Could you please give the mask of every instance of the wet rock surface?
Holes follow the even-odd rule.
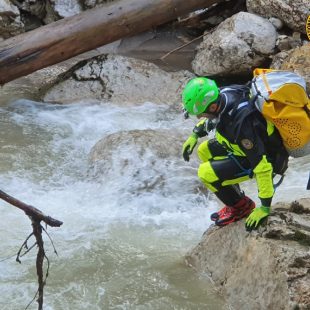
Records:
[[[220,292],[226,297],[229,304],[236,309],[310,309],[310,303],[310,199],[302,199],[291,204],[279,203],[275,205],[266,225],[262,227],[257,231],[246,232],[243,221],[237,222],[222,228],[212,227],[205,232],[200,243],[187,254],[186,259],[187,264],[199,271],[209,275]]]
[[[185,164],[180,158],[180,152],[184,138],[181,132],[175,131],[173,133],[169,130],[133,130],[120,132],[106,136],[96,143],[91,150],[89,157],[90,166],[89,173],[92,177],[106,180],[113,179],[117,176],[119,180],[130,180],[135,179],[135,185],[131,182],[128,187],[128,191],[137,195],[143,192],[151,192],[160,190],[163,195],[171,195],[172,190],[175,178],[188,182],[188,178],[192,179],[197,186],[198,180],[195,178],[196,170]],[[165,169],[161,169],[164,162]],[[182,186],[179,191],[183,191]]]
[[[280,69],[285,70],[293,71],[299,74],[305,78],[307,85],[308,93],[310,89],[310,43],[309,43],[302,46],[292,50],[292,52],[285,58],[280,67]]]
[[[277,17],[293,30],[305,33],[305,21],[306,21],[310,11],[310,2],[307,0],[289,0],[285,1],[277,0],[247,0],[247,7],[249,11],[260,15],[266,17]]]
[[[253,67],[263,66],[268,59],[268,56],[273,53],[275,46],[277,35],[275,28],[268,20],[253,14],[245,12],[240,12],[221,23],[217,29],[210,34],[206,33],[203,41],[200,45],[192,65],[195,73],[204,76],[204,75],[221,76],[237,74],[250,74]]]
[[[16,6],[11,3],[7,0],[0,0],[0,38],[1,38],[5,39],[18,34],[24,32],[24,25],[22,21],[21,22],[20,12]]]
[[[148,101],[180,108],[180,93],[183,86],[194,74],[218,77],[247,74],[250,79],[252,67],[267,66],[273,57],[272,68],[291,70],[303,75],[310,87],[309,42],[300,34],[305,32],[305,12],[309,12],[309,0],[289,1],[262,1],[247,0],[248,12],[240,12],[231,17],[232,10],[227,9],[228,14],[209,14],[205,20],[196,18],[185,19],[183,32],[166,29],[155,30],[116,42],[108,53],[100,48],[92,53],[40,71],[28,77],[6,85],[1,90],[1,100],[21,96],[57,103],[69,103],[85,99],[91,99],[123,105],[130,104],[134,105]],[[291,205],[285,204],[276,204],[266,226],[250,233],[245,232],[243,220],[220,229],[213,227],[207,230],[201,241],[186,257],[187,263],[198,271],[209,275],[218,289],[234,309],[310,309],[310,200],[305,199]],[[189,178],[195,183],[192,190],[199,186],[195,169],[183,166],[180,150],[185,138],[181,133],[154,129],[125,131],[104,137],[92,148],[90,155],[90,174],[97,178],[104,177],[109,180],[109,175],[134,176],[137,182],[128,189],[136,194],[160,190],[166,195],[170,195],[174,177]],[[14,1],[20,5],[14,6],[6,0],[0,0],[1,36],[5,38],[96,6],[110,1],[101,0],[69,1]],[[179,61],[173,63],[176,72],[168,72],[151,63],[141,60],[124,57],[125,54],[165,65],[170,59]],[[189,64],[194,55],[193,51],[200,39],[189,45],[191,39],[197,39],[207,29],[190,71],[178,71]],[[184,47],[162,60],[161,56],[184,44]],[[157,165],[159,160],[165,162],[166,171]],[[124,152],[124,146],[131,151]],[[25,22],[21,21],[21,11]],[[123,156],[114,156],[115,152]],[[238,7],[232,5],[237,12]]]
[[[154,64],[141,60],[114,55],[102,55],[79,63],[62,76],[60,76],[58,83],[46,92],[43,100],[47,102],[68,103],[86,98],[116,102],[123,104],[151,102],[173,104],[180,102],[180,96],[179,89],[194,75],[188,71],[182,71],[170,73],[162,70]]]

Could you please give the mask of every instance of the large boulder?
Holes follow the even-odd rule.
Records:
[[[186,262],[200,272],[209,274],[218,290],[226,297],[228,303],[235,309],[243,310],[282,309],[310,309],[310,303],[310,219],[310,199],[303,199],[290,205],[281,203],[275,205],[272,213],[268,219],[268,224],[257,231],[246,232],[243,221],[237,222],[222,228],[211,227],[205,233],[200,243],[187,255]]]
[[[194,75],[188,71],[168,72],[162,70],[154,64],[141,60],[114,55],[100,55],[87,61],[83,61],[79,63],[61,77],[59,82],[46,92],[43,100],[49,102],[68,103],[84,99],[91,99],[102,100],[124,104],[134,104],[148,102],[174,104],[180,102],[180,96],[181,90],[185,83]]]
[[[0,0],[0,39],[1,37],[5,39],[18,34],[24,31],[23,26],[24,28],[23,22],[22,22],[20,17],[20,13],[17,7],[11,3],[10,2],[9,0]]]
[[[274,51],[277,35],[275,28],[267,19],[245,12],[240,12],[221,23],[214,32],[205,34],[203,41],[198,48],[197,54],[192,64],[195,73],[199,75],[210,76],[214,75],[223,76],[241,74],[249,74],[253,67],[258,67],[265,64],[269,57]]]
[[[303,33],[307,32],[305,27],[307,18],[310,13],[310,0],[247,0],[247,5],[248,11],[258,14],[267,18],[272,17],[276,17],[283,21],[288,27],[294,30]]]
[[[102,179],[106,182],[117,180],[117,182],[128,182],[128,191],[132,193],[139,194],[156,191],[160,190],[163,195],[177,194],[175,191],[175,181],[180,184],[179,189],[182,194],[185,188],[196,188],[199,182],[196,177],[196,169],[190,168],[193,163],[188,164],[181,160],[181,151],[184,140],[184,136],[180,132],[168,130],[149,130],[135,130],[118,132],[104,137],[92,148],[89,157],[90,164],[89,175],[98,179]]]

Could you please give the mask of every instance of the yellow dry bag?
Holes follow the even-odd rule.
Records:
[[[294,157],[301,157],[310,154],[310,100],[307,94],[305,80],[297,74],[289,71],[285,71],[268,69],[260,69],[258,68],[254,70],[254,77],[251,86],[251,92],[255,99],[255,104],[257,108],[267,120],[271,121],[277,128],[283,140],[283,142],[290,155]]]

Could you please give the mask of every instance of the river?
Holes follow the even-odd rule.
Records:
[[[211,223],[208,216],[217,208],[217,202],[204,193],[187,191],[187,187],[199,184],[197,180],[173,179],[170,196],[159,190],[134,195],[127,189],[139,180],[123,178],[96,179],[90,175],[88,158],[90,150],[102,137],[119,131],[137,129],[182,128],[190,133],[195,120],[184,121],[181,115],[165,106],[148,103],[135,107],[121,107],[111,104],[85,101],[71,105],[52,105],[26,100],[19,100],[4,104],[0,108],[0,140],[1,190],[23,201],[64,222],[60,228],[47,228],[58,252],[57,257],[48,238],[44,237],[46,252],[51,264],[44,296],[44,309],[192,309],[228,309],[224,302],[214,289],[207,275],[200,275],[185,265],[184,254],[199,242],[201,236]],[[21,264],[16,263],[14,255],[31,231],[31,222],[21,211],[2,201],[0,205],[1,222],[0,309],[24,309],[34,296],[37,288],[35,265],[35,250],[22,257]],[[291,200],[309,196],[306,185],[310,168],[309,157],[292,160],[286,176],[273,201]],[[256,186],[250,181],[244,188],[252,197],[256,198]],[[184,167],[180,152],[180,158],[174,164]],[[28,309],[37,309],[35,301]],[[195,169],[192,162],[189,169]],[[173,178],[173,171],[169,172]],[[162,169],[167,169],[163,164]]]

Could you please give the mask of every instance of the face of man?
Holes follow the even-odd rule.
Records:
[[[206,110],[205,112],[198,115],[197,116],[198,119],[203,118],[213,119],[217,118],[220,105],[215,102],[211,104],[210,105]]]

